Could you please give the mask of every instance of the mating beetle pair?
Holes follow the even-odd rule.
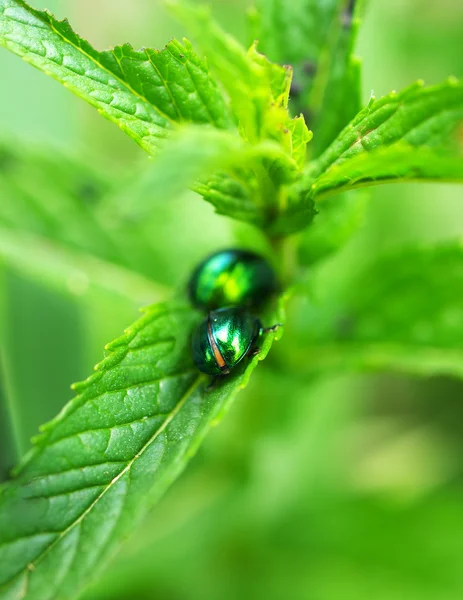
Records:
[[[259,320],[249,310],[257,309],[279,288],[275,273],[265,259],[251,252],[236,249],[220,251],[208,257],[196,268],[189,282],[189,298],[195,306],[208,311],[208,316],[198,327],[192,336],[192,346],[193,360],[200,371],[215,376],[228,374],[243,359],[257,351],[256,343],[263,333],[275,330],[277,326],[265,329]]]

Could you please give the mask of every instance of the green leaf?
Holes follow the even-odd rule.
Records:
[[[127,171],[115,169],[110,178],[104,166],[97,161],[69,154],[56,145],[46,144],[40,147],[20,142],[0,141],[0,229],[10,234],[2,239],[5,245],[16,244],[14,252],[21,264],[14,267],[27,267],[27,276],[44,277],[49,284],[53,278],[62,287],[66,288],[66,282],[83,268],[85,275],[78,275],[76,279],[92,280],[90,273],[100,271],[98,276],[105,286],[115,274],[127,269],[158,282],[177,285],[180,277],[184,277],[187,266],[179,267],[191,253],[191,245],[195,238],[195,228],[189,227],[172,251],[165,253],[165,244],[172,238],[172,231],[184,230],[186,223],[191,224],[192,198],[184,198],[185,187],[181,189],[182,195],[168,202],[166,200],[169,189],[163,190],[161,183],[170,185],[179,180],[185,181],[185,169],[178,169],[178,159],[174,156],[168,172],[176,171],[172,180],[166,183],[162,170],[155,168],[160,181],[152,178],[153,166],[150,160],[144,162],[138,167]],[[217,225],[214,235],[195,247],[197,254],[192,260],[197,259],[219,244],[225,228]],[[151,206],[151,219],[136,219],[137,203]],[[138,298],[137,306],[153,301],[155,296]],[[197,218],[208,217],[207,211],[202,209]],[[225,244],[233,244],[230,236],[225,236]],[[136,290],[138,286],[129,285],[126,289]],[[21,252],[20,243],[25,243],[25,251]],[[57,277],[50,277],[50,272],[57,271]],[[40,263],[32,274],[36,262]]]
[[[77,595],[140,518],[179,474],[211,426],[219,420],[240,387],[244,386],[256,365],[269,351],[274,335],[270,333],[263,342],[261,353],[208,393],[205,389],[206,381],[193,366],[189,346],[191,330],[200,316],[184,303],[174,302],[149,307],[142,318],[126,331],[125,335],[108,345],[109,353],[88,380],[75,386],[79,395],[67,405],[56,419],[44,427],[32,450],[19,467],[14,478],[0,489],[0,598],[11,598],[20,593],[25,599],[46,600],[56,597],[69,598]]]
[[[116,209],[123,218],[139,218],[150,211],[153,197],[148,193],[144,194],[143,190],[156,189],[162,192],[163,202],[169,202],[190,187],[215,206],[218,213],[251,223],[265,229],[271,226],[277,215],[277,209],[271,204],[271,198],[277,204],[281,185],[294,180],[298,172],[296,164],[278,143],[267,141],[252,145],[246,142],[236,134],[211,128],[190,125],[179,129],[145,175],[142,185],[134,201],[128,204],[125,189],[107,209],[112,212]]]
[[[104,223],[98,217],[97,210],[106,195],[111,195],[116,188],[121,185],[121,179],[114,175],[108,177],[101,165],[99,170],[75,156],[71,156],[55,145],[45,145],[38,147],[16,141],[1,140],[0,145],[0,224],[12,230],[33,233],[73,249],[83,250],[105,259],[117,262],[120,256],[120,250],[108,234]]]
[[[293,65],[295,81],[294,97],[297,87],[297,96],[302,100],[297,102],[298,110],[302,110],[306,105],[306,101],[313,83],[313,77],[318,67],[322,52],[327,44],[330,31],[333,22],[340,9],[342,2],[338,0],[295,0],[288,2],[281,0],[256,0],[255,5],[250,12],[253,39],[258,39],[261,50],[272,60],[279,63]]]
[[[254,145],[245,142],[236,134],[205,127],[189,126],[182,128],[172,136],[169,144],[154,162],[146,177],[145,187],[155,186],[162,191],[165,203],[180,194],[189,187],[199,191],[203,190],[203,185],[196,182],[219,170],[228,170],[232,173],[248,173],[257,170],[260,174],[263,161],[268,165],[268,171],[275,176],[275,187],[282,182],[294,181],[297,174],[297,167],[293,160],[286,154],[281,146],[273,142],[264,142]],[[125,203],[119,207],[130,214],[142,213],[149,209],[149,201],[143,206],[143,195],[139,197],[136,205],[127,205],[124,193],[120,199]],[[259,204],[253,204],[257,198],[248,198],[249,209],[259,210]],[[224,214],[234,215],[224,210]],[[264,199],[261,203],[265,207]],[[256,182],[257,188],[260,182]]]
[[[217,213],[225,215],[256,225],[265,231],[269,236],[277,238],[297,231],[311,222],[315,214],[313,202],[309,199],[300,202],[297,206],[293,203],[288,210],[287,186],[281,184],[281,169],[277,167],[279,161],[273,160],[273,166],[277,166],[275,175],[280,184],[276,184],[265,168],[257,162],[254,169],[250,168],[238,168],[224,172],[215,173],[201,181],[194,189],[202,195],[204,199],[215,206]]]
[[[0,410],[4,415],[1,425],[9,430],[0,436],[5,441],[14,433],[15,445],[21,456],[39,425],[52,417],[62,407],[63,399],[68,394],[69,382],[83,376],[99,355],[102,343],[132,320],[138,306],[167,297],[166,290],[137,274],[84,253],[75,251],[35,235],[0,227],[0,264],[4,272],[2,287],[4,300],[0,316],[0,386],[4,388],[3,400],[0,394]],[[30,403],[33,396],[38,400]]]
[[[299,257],[302,264],[310,265],[331,255],[344,246],[357,232],[362,226],[364,222],[365,211],[368,204],[369,197],[368,193],[356,191],[328,199],[319,205],[318,212],[312,226],[302,233],[299,245]]]
[[[272,63],[264,56],[258,53],[254,43],[247,53],[239,42],[224,32],[212,19],[208,10],[194,6],[184,1],[164,0],[174,13],[192,32],[198,45],[206,55],[218,79],[230,96],[234,112],[238,118],[240,133],[245,140],[256,146],[269,140],[278,144],[286,151],[288,168],[284,167],[284,161],[264,157],[249,168],[241,168],[215,173],[195,188],[207,200],[215,205],[218,212],[253,223],[276,237],[296,231],[310,222],[313,216],[312,202],[296,201],[290,206],[286,186],[304,165],[307,146],[312,137],[302,115],[291,120],[288,110],[288,99],[291,70]]]
[[[11,394],[11,386],[7,374],[5,345],[3,341],[0,347],[0,482],[7,478],[9,472],[18,461],[21,455],[21,442],[20,419],[19,412]],[[0,333],[2,340],[6,339],[5,338],[7,323],[8,298],[7,285],[7,273],[0,261]]]
[[[16,423],[13,416],[10,411],[10,404],[7,398],[7,394],[4,369],[1,369],[0,376],[0,482],[4,481],[15,464],[20,458],[19,449],[19,438],[17,430],[15,428]],[[0,365],[4,362],[0,353]]]
[[[341,11],[336,16],[334,23],[334,31],[330,33],[327,46],[323,51],[309,100],[308,109],[312,115],[311,125],[315,133],[314,143],[311,147],[311,153],[313,157],[319,156],[333,141],[344,128],[356,115],[362,107],[361,90],[361,63],[353,54],[360,27],[364,9],[364,0],[349,0],[341,3]]]
[[[2,350],[0,360],[0,379],[4,384],[4,400],[0,399],[5,417],[5,424],[14,436],[19,459],[28,448],[30,439],[40,424],[53,417],[62,406],[63,393],[67,395],[70,381],[82,376],[86,372],[85,355],[85,336],[81,311],[76,297],[67,290],[63,293],[50,293],[50,289],[45,282],[28,278],[21,272],[9,267],[0,255],[0,260],[4,265],[3,292],[5,296],[5,306],[0,318],[0,346]],[[31,397],[36,397],[37,401],[31,403]],[[72,343],[72,352],[66,351]],[[34,360],[28,359],[32,355]],[[33,261],[34,257],[28,256]]]
[[[153,267],[153,261],[146,251],[146,241],[140,234],[139,224],[121,220],[108,206],[115,192],[127,195],[126,173],[108,175],[102,165],[97,169],[78,157],[67,153],[53,144],[38,147],[20,142],[1,141],[0,148],[0,227],[17,233],[20,241],[24,234],[38,237],[40,241],[38,245],[41,250],[46,249],[47,240],[57,251],[57,255],[92,255],[104,262],[125,267],[153,278],[157,275]],[[42,259],[44,254],[39,250],[38,256]]]
[[[190,44],[185,39],[183,44],[173,39],[163,50],[146,49],[137,51],[127,44],[102,52],[95,51],[88,43],[73,32],[67,21],[57,21],[50,13],[34,10],[21,0],[0,0],[0,44],[20,56],[26,61],[53,77],[96,108],[104,116],[115,123],[149,153],[154,153],[177,122],[210,123],[219,128],[230,127],[230,118],[223,98],[214,82],[210,77],[206,65],[194,52]]]
[[[463,83],[452,78],[443,84],[426,88],[419,82],[398,94],[393,93],[378,100],[372,100],[345,129],[322,156],[309,166],[300,184],[305,193],[318,200],[330,193],[361,186],[391,181],[421,179],[463,180],[463,153],[459,137],[463,122]]]
[[[288,143],[291,143],[290,154],[301,169],[305,162],[307,151],[307,144],[312,140],[312,133],[308,130],[303,116],[301,115],[293,119],[288,122],[288,129],[290,130],[291,136],[287,136]]]
[[[463,247],[461,240],[436,247],[408,249],[380,258],[366,270],[356,274],[350,278],[346,289],[332,291],[317,275],[309,284],[311,299],[302,306],[298,316],[288,326],[292,339],[291,348],[286,349],[288,363],[297,364],[299,370],[314,372],[325,369],[394,370],[424,375],[443,374],[463,377],[463,352],[461,342],[463,338]]]
[[[263,55],[258,52],[254,43],[247,53],[238,41],[228,34],[212,19],[208,10],[203,7],[194,6],[185,1],[165,0],[165,3],[192,33],[197,44],[205,54],[216,76],[230,97],[233,110],[238,119],[240,132],[247,141],[255,143],[268,138],[281,143],[301,168],[304,161],[306,144],[312,137],[306,126],[303,117],[299,117],[297,122],[293,123],[288,112],[288,100],[292,73],[291,69],[271,62]]]
[[[425,146],[419,147],[403,142],[396,142],[387,147],[365,152],[332,167],[314,182],[312,190],[316,197],[323,199],[325,195],[351,189],[384,183],[392,183],[400,181],[418,181],[423,180],[457,182],[463,181],[463,156],[458,156],[444,149],[440,150]]]
[[[360,64],[353,54],[364,6],[364,0],[295,0],[290,3],[279,0],[257,0],[250,15],[251,19],[253,38],[259,40],[259,46],[272,60],[293,66],[294,80],[291,92],[291,105],[295,112],[303,112],[314,132],[314,142],[310,149],[313,156],[317,157],[360,110]]]
[[[165,297],[168,289],[138,274],[117,265],[109,263],[89,254],[72,250],[62,245],[51,242],[45,238],[24,232],[14,231],[0,227],[0,258],[1,262],[30,280],[45,284],[51,289],[77,297],[86,293],[95,286],[118,295],[131,297],[136,305],[144,304],[148,301]]]
[[[13,268],[37,280],[43,278],[47,286],[63,291],[79,288],[79,282],[100,281],[107,293],[135,292],[136,305],[151,303],[157,296],[137,293],[142,288],[155,288],[159,282],[169,286],[177,286],[197,260],[219,246],[236,244],[235,223],[214,219],[209,206],[200,206],[193,193],[185,193],[196,177],[231,162],[259,164],[263,156],[279,165],[284,172],[295,172],[294,163],[279,146],[273,143],[260,144],[255,149],[241,140],[238,135],[206,127],[180,126],[164,149],[154,160],[145,161],[136,168],[109,177],[103,168],[90,167],[80,157],[68,154],[54,144],[35,147],[24,143],[0,142],[0,253]],[[200,236],[205,223],[214,220],[214,225],[207,238]],[[255,213],[255,221],[262,219],[258,208],[250,197],[249,209]],[[135,283],[137,275],[146,282],[141,287]],[[177,240],[175,246],[165,250],[174,236]],[[123,273],[133,275],[129,284]]]
[[[150,189],[156,189],[162,196],[163,202],[167,203],[183,193],[190,187],[195,187],[197,180],[215,170],[228,165],[232,165],[239,162],[242,156],[244,161],[249,160],[254,150],[236,134],[211,128],[192,126],[187,126],[181,128],[171,136],[170,142],[143,173],[141,185],[135,197],[131,194],[129,202],[126,190],[122,189],[119,194],[115,195],[106,207],[106,211],[120,215],[125,219],[140,218],[151,210],[153,199]]]
[[[246,178],[246,173],[241,171],[237,176],[233,177],[225,172],[212,174],[208,177],[204,177],[201,182],[196,185],[196,191],[208,202],[214,206],[218,214],[228,215],[235,219],[259,225],[263,225],[265,221],[265,213],[259,211],[259,207],[253,200],[253,195],[258,185],[255,175]]]

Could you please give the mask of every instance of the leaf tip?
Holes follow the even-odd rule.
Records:
[[[128,333],[128,329],[126,329],[123,336],[121,336],[110,342],[105,345],[104,349],[107,351],[112,352],[124,345],[126,344],[126,334]]]
[[[86,386],[85,382],[76,382],[70,385],[71,389],[72,390],[78,394],[82,392],[85,388]]]
[[[42,436],[40,433],[36,435],[35,435],[30,438],[30,441],[33,447],[39,444],[41,440]],[[42,425],[39,429],[42,431],[44,431],[44,429]]]

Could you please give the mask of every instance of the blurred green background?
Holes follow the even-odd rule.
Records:
[[[447,378],[416,379],[391,374],[335,376],[314,381],[274,372],[270,360],[255,375],[223,423],[214,430],[185,473],[125,545],[104,574],[85,595],[88,600],[137,598],[174,600],[252,598],[325,600],[374,598],[378,600],[455,600],[463,597],[463,464],[463,385]],[[137,308],[183,285],[194,263],[208,251],[228,244],[245,233],[190,193],[166,207],[152,189],[156,217],[146,235],[151,253],[132,275],[122,258],[107,261],[121,265],[112,270],[72,248],[72,232],[63,232],[71,251],[57,256],[52,245],[35,246],[29,238],[10,236],[0,240],[0,375],[2,468],[5,472],[26,449],[39,424],[52,417],[70,397],[69,384],[86,376],[101,357],[103,345],[137,317]],[[32,232],[42,216],[36,197],[47,195],[57,206],[60,181],[51,186],[46,174],[59,159],[63,186],[71,185],[65,166],[77,159],[81,165],[74,192],[90,204],[106,194],[133,193],[148,161],[142,151],[121,132],[61,86],[4,51],[0,55],[2,90],[0,97],[0,198],[13,190],[38,212],[30,214]],[[357,49],[364,66],[363,89],[365,103],[372,91],[378,96],[402,88],[418,78],[434,84],[451,75],[462,76],[463,5],[460,0],[371,0]],[[411,241],[432,242],[461,236],[463,219],[460,188],[433,184],[409,184],[375,189],[364,227],[339,256],[324,265],[327,281],[340,282],[369,257]],[[51,9],[59,18],[67,16],[76,30],[99,49],[127,41],[136,46],[162,46],[172,37],[186,34],[153,0],[79,0],[35,0],[34,7]],[[245,0],[211,2],[215,16],[231,31],[247,43]],[[15,178],[11,174],[11,146],[20,158],[31,155],[31,165]],[[174,250],[166,250],[168,240],[182,231]],[[213,232],[206,241],[201,234],[204,227]],[[9,436],[17,440],[15,451],[8,442]],[[59,230],[59,214],[52,225]]]

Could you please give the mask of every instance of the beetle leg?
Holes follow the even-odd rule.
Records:
[[[283,326],[282,325],[281,323],[277,323],[272,326],[266,328],[262,328],[262,333],[268,333],[277,331],[279,327]]]
[[[207,393],[211,392],[214,389],[217,382],[220,378],[220,375],[215,375],[207,386],[206,385],[205,392]]]

